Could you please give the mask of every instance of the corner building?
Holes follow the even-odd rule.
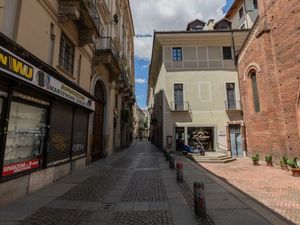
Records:
[[[109,103],[116,97],[110,94],[112,86],[105,78],[98,89],[96,65],[99,42],[103,36],[103,8],[104,4],[112,4],[112,1],[78,0],[74,1],[60,0],[27,1],[11,0],[1,1],[0,14],[0,130],[0,195],[1,199],[0,206],[3,206],[56,180],[71,173],[71,171],[83,167],[92,162],[113,153],[115,149],[110,144],[105,145],[96,140],[103,140],[105,132],[108,142],[112,144],[114,126],[122,127],[109,118],[99,116],[99,102],[110,106],[103,110],[108,116],[114,115]],[[127,69],[132,71],[127,84],[128,89],[122,89],[118,92],[121,96],[128,99],[128,116],[132,110],[134,101],[133,84],[133,61]],[[107,22],[113,24],[115,16],[111,13]],[[126,132],[127,140],[124,146],[128,145],[130,141],[130,132]],[[100,153],[96,158],[93,150],[96,146]],[[102,87],[106,87],[108,92],[103,92]],[[130,13],[129,1],[125,1],[128,5]],[[129,131],[130,122],[126,127]],[[124,86],[125,81],[120,81]],[[121,73],[115,77],[121,77]],[[98,120],[93,118],[102,118]]]

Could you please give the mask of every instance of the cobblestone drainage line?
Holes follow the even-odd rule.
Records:
[[[112,211],[114,209],[115,205],[114,203],[104,203],[102,207],[103,210],[106,211]]]
[[[186,182],[182,182],[184,183],[179,183],[180,188],[181,186],[182,193],[193,213],[196,218],[199,225],[215,225],[215,224],[208,214],[207,214],[205,219],[197,217],[194,213],[194,197],[193,193]]]

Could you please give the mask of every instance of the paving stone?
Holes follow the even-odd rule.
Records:
[[[21,225],[79,225],[81,221],[84,217],[88,217],[89,214],[88,211],[71,210],[61,209],[45,208],[41,208],[23,221],[18,224]]]
[[[171,209],[169,207],[169,203],[167,202],[151,202],[150,205],[150,211],[156,211],[163,210],[167,210]]]
[[[128,186],[127,189],[122,197],[122,201],[125,202],[133,202],[131,201],[137,202],[135,201],[143,202],[147,201],[151,202],[158,201],[166,201],[167,199],[166,189],[165,188],[161,177],[159,171],[136,171],[132,176],[132,177]]]
[[[136,167],[139,168],[159,168],[159,162],[157,158],[150,157],[152,158],[142,158],[138,166]]]
[[[171,213],[167,211],[149,211],[147,212],[116,212],[115,215],[113,222],[113,225],[174,225]]]

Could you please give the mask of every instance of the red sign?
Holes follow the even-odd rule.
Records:
[[[39,160],[37,159],[33,159],[35,160],[25,161],[27,162],[16,163],[8,165],[5,165],[3,168],[2,176],[7,176],[12,175],[16,173],[32,169],[38,168],[39,166]]]

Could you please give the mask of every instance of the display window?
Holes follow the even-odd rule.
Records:
[[[187,130],[187,135],[188,143],[190,146],[194,146],[201,145],[205,148],[206,151],[214,151],[214,128],[212,127],[188,127]]]
[[[38,168],[42,165],[42,156],[47,128],[47,108],[15,101],[12,101],[11,103],[6,138],[6,142],[3,167],[2,176],[7,176],[33,169]]]

